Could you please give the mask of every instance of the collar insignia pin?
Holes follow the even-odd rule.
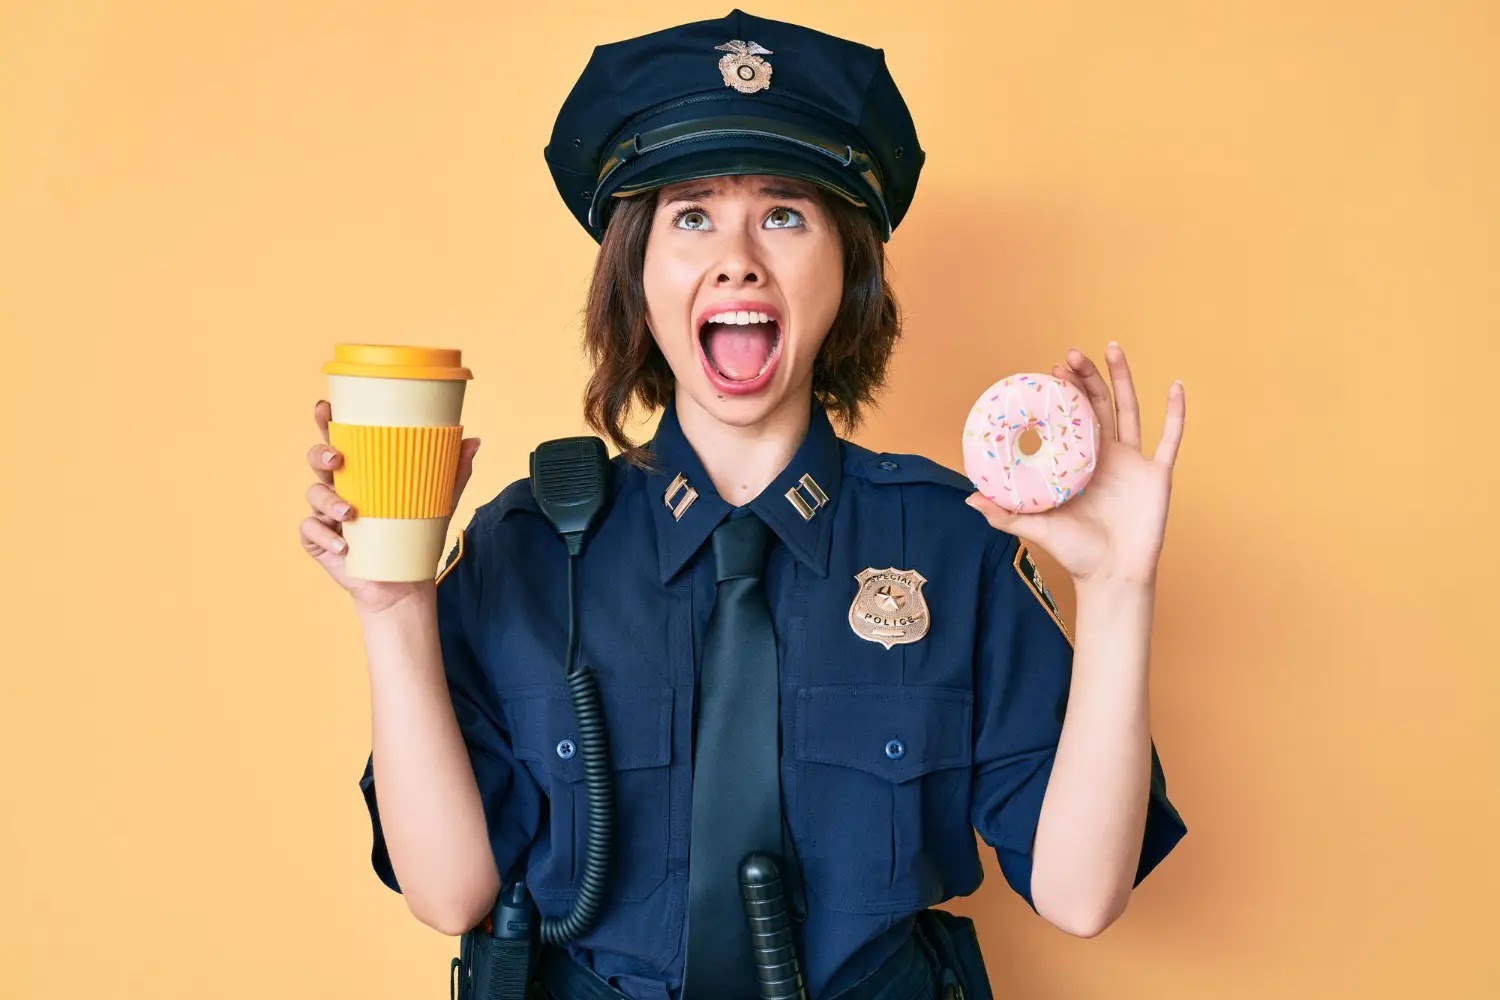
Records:
[[[716,50],[728,52],[719,61],[718,65],[726,85],[747,94],[769,89],[773,67],[760,56],[774,53],[755,42],[733,40],[715,47]]]
[[[674,520],[680,520],[687,510],[698,497],[698,492],[689,484],[685,474],[679,473],[669,486],[663,496],[664,505],[671,511]]]

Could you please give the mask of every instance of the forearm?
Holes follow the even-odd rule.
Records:
[[[1069,932],[1086,936],[1096,935],[1120,915],[1128,902],[1139,860],[1148,802],[1150,774],[1148,663],[1154,588],[1148,585],[1112,583],[1084,584],[1077,589],[1076,643],[1066,716],[1038,823],[1033,855],[1032,892],[1038,913]]]
[[[411,913],[426,924],[449,934],[460,934],[479,907],[480,895],[493,899],[498,882],[475,775],[455,717],[441,657],[434,592],[423,591],[380,613],[360,616],[371,678],[372,752],[379,813],[391,861]]]

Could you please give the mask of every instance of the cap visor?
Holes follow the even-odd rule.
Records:
[[[856,207],[869,208],[871,196],[853,176],[822,154],[800,151],[789,144],[769,139],[748,137],[732,144],[722,140],[711,150],[685,145],[681,152],[663,150],[652,155],[649,161],[622,167],[618,181],[611,177],[611,197],[624,197],[683,181],[721,176],[765,174],[799,179],[836,193]]]

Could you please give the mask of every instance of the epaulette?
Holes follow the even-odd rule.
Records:
[[[950,486],[967,494],[975,492],[974,484],[963,474],[920,455],[892,453],[876,453],[857,446],[850,446],[846,470],[872,482],[895,484],[930,482]]]
[[[453,567],[463,558],[477,533],[483,533],[486,527],[502,520],[509,514],[519,510],[539,510],[531,493],[529,478],[513,482],[492,499],[477,507],[469,523],[458,530],[456,539],[434,581],[440,583]]]
[[[502,490],[499,494],[476,509],[474,517],[476,525],[495,523],[500,521],[513,512],[520,510],[540,511],[532,493],[529,478],[522,478],[513,482]]]

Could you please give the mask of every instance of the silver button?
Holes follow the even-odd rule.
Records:
[[[896,471],[899,467],[898,463],[888,460],[884,460],[879,463],[881,469],[888,471]]]
[[[898,739],[891,739],[885,746],[885,752],[888,757],[893,760],[898,760],[905,756],[905,747],[903,742]]]
[[[574,756],[576,752],[576,747],[572,740],[564,739],[557,744],[556,751],[559,757],[566,760]]]

